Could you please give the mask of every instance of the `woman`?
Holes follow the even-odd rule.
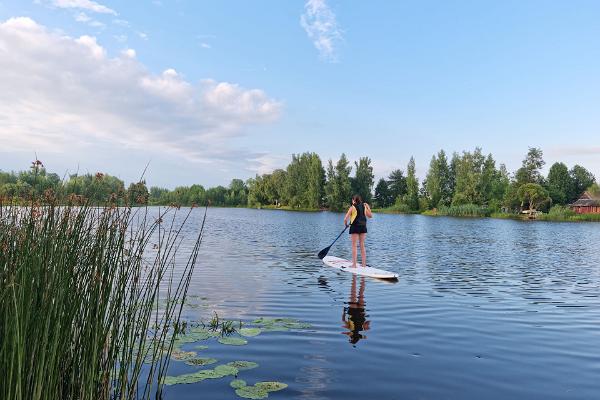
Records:
[[[363,203],[360,195],[354,195],[352,199],[352,204],[348,210],[344,218],[344,224],[348,227],[348,219],[350,222],[350,232],[352,243],[353,268],[357,268],[357,242],[360,242],[362,262],[362,266],[366,268],[366,257],[365,242],[367,231],[367,217],[372,219],[372,213],[368,203]]]

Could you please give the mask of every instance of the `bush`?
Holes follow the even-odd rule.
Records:
[[[472,204],[464,204],[462,205],[442,206],[437,209],[437,215],[451,216],[456,217],[488,217],[491,215],[491,211],[488,207]]]

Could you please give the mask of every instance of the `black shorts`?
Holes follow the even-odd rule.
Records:
[[[360,234],[367,233],[367,226],[365,225],[351,225],[350,228],[349,233],[352,234]]]

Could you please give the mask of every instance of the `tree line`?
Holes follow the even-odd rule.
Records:
[[[233,179],[228,186],[217,186],[206,189],[201,185],[181,186],[171,190],[155,186],[148,188],[145,181],[133,183],[126,187],[122,180],[104,173],[90,174],[72,174],[62,180],[58,174],[47,172],[42,163],[36,160],[27,171],[15,172],[0,172],[0,197],[26,199],[52,194],[72,198],[85,199],[95,204],[111,201],[118,204],[191,206],[209,203],[216,206],[280,207],[298,209],[327,209],[338,211],[346,209],[353,194],[360,194],[364,200],[379,208],[393,207],[400,211],[417,212],[444,207],[471,205],[484,207],[496,211],[516,211],[522,208],[548,209],[552,205],[563,205],[573,202],[589,187],[596,182],[594,175],[583,167],[576,165],[569,169],[564,163],[556,162],[550,168],[546,177],[541,173],[545,164],[542,151],[537,148],[530,148],[518,170],[510,174],[503,163],[498,165],[491,154],[485,155],[479,147],[472,151],[453,153],[449,158],[444,149],[432,156],[426,176],[421,182],[417,176],[415,160],[412,156],[404,169],[396,169],[375,184],[372,163],[370,157],[361,157],[352,163],[343,153],[336,162],[330,159],[325,166],[318,154],[311,152],[294,155],[287,167],[246,180]]]

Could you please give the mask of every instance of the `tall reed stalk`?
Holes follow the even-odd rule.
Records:
[[[158,383],[167,370],[173,340],[200,246],[206,213],[191,248],[180,266],[176,262],[176,254],[182,240],[181,229],[189,220],[192,209],[180,218],[176,218],[178,211],[173,208],[163,210],[154,218],[146,208],[93,207],[71,203],[60,207],[51,202],[42,206],[33,203],[28,206],[0,205],[0,374],[0,398],[4,400],[19,399],[108,399],[161,398],[161,387]]]

